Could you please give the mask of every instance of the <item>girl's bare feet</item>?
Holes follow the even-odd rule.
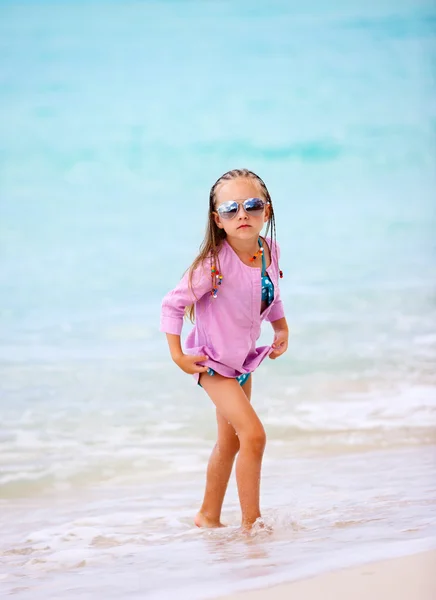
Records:
[[[257,532],[273,533],[273,528],[271,524],[266,524],[262,517],[258,517],[254,522],[246,522],[241,524],[241,531],[245,533],[259,533]]]
[[[224,527],[226,526],[219,521],[213,521],[211,520],[202,513],[199,511],[195,517],[194,522],[197,527],[206,528],[217,528]]]

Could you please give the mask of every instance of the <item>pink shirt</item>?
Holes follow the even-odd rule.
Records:
[[[234,377],[254,371],[263,360],[272,350],[272,346],[255,347],[261,332],[261,321],[266,320],[272,322],[284,317],[284,310],[279,291],[279,271],[276,253],[271,238],[266,239],[271,251],[271,263],[267,270],[269,276],[274,286],[274,301],[261,314],[261,269],[248,266],[242,262],[225,239],[219,253],[221,272],[223,276],[222,284],[218,286],[217,299],[210,294],[212,287],[210,261],[207,261],[193,272],[192,289],[188,286],[189,274],[185,273],[179,284],[163,298],[162,305],[160,330],[166,333],[181,335],[185,307],[195,302],[195,323],[186,340],[184,353],[192,355],[205,355],[209,357],[203,364],[226,377]]]

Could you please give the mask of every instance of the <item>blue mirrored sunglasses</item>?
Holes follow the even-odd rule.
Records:
[[[246,213],[247,214],[256,217],[261,215],[265,207],[268,203],[262,199],[258,198],[249,198],[242,201],[228,201],[223,203],[217,208],[217,212],[223,220],[232,220],[238,213],[241,205]]]

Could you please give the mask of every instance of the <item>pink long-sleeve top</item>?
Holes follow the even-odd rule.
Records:
[[[261,268],[253,268],[243,263],[225,239],[219,252],[220,271],[223,276],[222,284],[218,286],[217,299],[210,294],[212,287],[210,260],[206,261],[193,272],[192,287],[189,286],[189,273],[185,274],[177,286],[164,297],[162,304],[160,330],[166,333],[180,335],[182,330],[185,308],[194,302],[195,308],[195,323],[185,342],[185,353],[192,355],[206,355],[209,359],[203,363],[225,377],[236,377],[245,373],[253,372],[263,360],[272,350],[271,346],[255,347],[261,332],[261,324],[263,320],[272,322],[284,317],[284,310],[279,291],[279,268],[278,264],[279,248],[275,251],[274,243],[268,237],[266,241],[270,247],[271,262],[267,272],[274,286],[274,300],[261,314]]]

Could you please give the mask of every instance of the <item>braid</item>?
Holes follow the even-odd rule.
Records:
[[[274,251],[278,260],[276,240],[276,229],[274,212],[271,198],[268,190],[263,180],[255,173],[247,169],[234,169],[225,173],[215,182],[211,188],[209,196],[209,210],[207,228],[205,237],[200,247],[200,253],[190,267],[190,282],[192,285],[192,276],[195,269],[206,260],[210,260],[211,272],[211,291],[215,286],[215,277],[212,271],[212,267],[216,267],[220,273],[221,271],[219,257],[219,251],[223,242],[226,237],[225,231],[217,226],[214,220],[213,213],[215,210],[216,192],[218,187],[227,181],[242,178],[254,179],[260,185],[263,194],[270,207],[270,218],[267,225],[265,236],[266,238],[271,228],[271,237],[274,243]],[[193,321],[194,319],[194,304],[186,308],[186,315]]]

